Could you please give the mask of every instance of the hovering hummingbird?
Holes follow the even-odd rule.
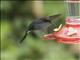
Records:
[[[52,19],[53,21],[57,21],[56,20],[58,17],[58,21],[59,19],[61,15],[62,14],[55,14],[57,15],[48,16],[39,18],[33,21],[32,22],[28,27],[28,28],[25,33],[25,34],[22,39],[21,41],[20,39],[20,43],[22,43],[25,39],[29,32],[30,33],[34,33],[35,30],[47,29],[45,28],[49,27],[50,23],[51,24],[54,26],[56,26],[55,23],[52,23]]]

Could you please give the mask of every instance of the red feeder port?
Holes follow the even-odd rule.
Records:
[[[66,25],[61,28],[60,31],[50,34],[44,35],[44,39],[45,38],[49,40],[53,40],[55,37],[55,41],[56,40],[61,43],[74,44],[80,44],[80,19],[74,18],[76,19],[67,18],[66,21]]]

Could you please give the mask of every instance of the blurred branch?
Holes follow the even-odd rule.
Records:
[[[43,16],[43,1],[39,0],[41,1],[32,1],[32,8],[33,14],[37,17]]]

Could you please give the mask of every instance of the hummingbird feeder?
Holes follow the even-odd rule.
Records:
[[[44,38],[48,40],[57,40],[57,42],[69,44],[80,44],[80,10],[79,6],[80,8],[79,4],[80,6],[80,1],[78,0],[69,0],[64,2],[67,3],[67,15],[68,15],[65,22],[67,23],[62,27],[61,26],[63,25],[58,26],[60,27],[53,30],[56,32],[50,34],[44,35]]]

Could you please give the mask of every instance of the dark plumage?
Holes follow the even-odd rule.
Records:
[[[39,18],[35,20],[31,23],[26,31],[25,35],[24,36],[20,42],[20,43],[23,42],[23,41],[26,37],[29,32],[34,33],[34,30],[39,30],[47,28],[49,25],[49,24],[53,24],[51,22],[53,19],[55,22],[55,19],[60,17],[61,14],[58,14],[56,15],[44,17]],[[53,25],[54,26],[55,26],[54,22]]]

